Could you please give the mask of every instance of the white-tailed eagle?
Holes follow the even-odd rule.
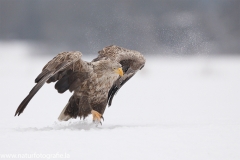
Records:
[[[136,51],[123,48],[118,46],[113,45],[104,48],[100,51],[98,57],[89,62],[84,61],[81,59],[82,53],[77,51],[63,52],[59,54],[46,64],[42,70],[42,71],[35,80],[36,85],[32,89],[29,94],[22,102],[17,109],[15,115],[20,115],[24,110],[29,102],[42,86],[46,83],[56,82],[55,88],[59,93],[63,93],[68,90],[73,93],[67,104],[60,115],[58,119],[66,121],[72,118],[82,117],[84,118],[91,114],[93,115],[93,120],[96,124],[101,123],[101,119],[107,105],[111,106],[114,95],[130,78],[134,76],[136,72],[143,68],[145,63],[145,59],[142,54]]]

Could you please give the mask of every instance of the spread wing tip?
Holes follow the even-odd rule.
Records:
[[[28,99],[28,95],[19,106],[16,111],[14,116],[19,116],[23,111],[26,107],[28,103],[30,100],[28,100],[27,104],[26,101]]]
[[[33,88],[33,89],[29,94],[21,103],[17,109],[15,113],[15,117],[17,115],[18,116],[22,113],[23,113],[24,110],[30,101],[36,93],[41,87],[36,89]]]

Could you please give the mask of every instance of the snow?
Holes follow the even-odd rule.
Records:
[[[160,56],[148,57],[145,67],[120,90],[114,98],[112,106],[106,109],[104,116],[105,120],[102,126],[97,127],[91,124],[91,116],[85,120],[74,119],[67,122],[59,122],[57,118],[70,97],[71,93],[58,94],[54,88],[54,84],[47,84],[37,93],[21,116],[14,117],[15,110],[34,85],[34,80],[42,68],[51,57],[37,57],[31,56],[31,47],[26,43],[0,43],[0,66],[1,84],[0,141],[0,158],[6,154],[68,154],[71,159],[150,159],[183,160],[217,160],[236,160],[240,159],[240,98],[240,57],[235,56],[209,57],[200,56],[196,57],[166,57]],[[83,59],[88,60],[94,57],[83,57]]]

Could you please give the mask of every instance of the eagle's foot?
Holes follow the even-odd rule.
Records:
[[[102,126],[101,118],[104,120],[103,116],[98,112],[94,110],[92,110],[91,113],[93,117],[93,122],[98,125],[100,123]]]

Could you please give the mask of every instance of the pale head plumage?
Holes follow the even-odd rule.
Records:
[[[92,63],[94,67],[94,71],[95,69],[96,73],[101,73],[107,75],[118,74],[122,76],[123,76],[122,66],[119,62],[110,60],[111,59],[103,59],[105,60],[101,60],[96,62],[92,62]]]

